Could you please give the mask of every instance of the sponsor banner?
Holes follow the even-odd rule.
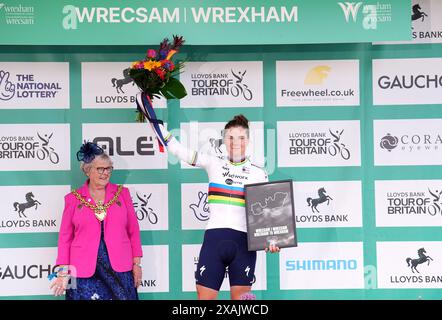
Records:
[[[48,279],[49,274],[55,271],[55,262],[57,255],[57,248],[12,248],[4,249],[0,248],[0,296],[46,295],[54,295],[50,289],[50,282]]]
[[[376,59],[372,61],[373,75],[373,105],[379,105],[439,104],[442,104],[442,72],[440,71],[442,67],[442,58],[418,58],[414,59]]]
[[[442,43],[442,2],[439,0],[413,0],[410,14],[412,22],[412,41],[392,41],[376,42],[373,44],[403,44],[426,43]]]
[[[167,152],[161,153],[158,149],[158,142],[156,136],[151,127],[148,123],[84,123],[82,126],[83,140],[91,141],[96,143],[101,146],[112,159],[114,163],[113,165],[115,169],[167,169]]]
[[[276,77],[277,107],[289,106],[293,107],[302,106],[354,106],[359,105],[360,101],[359,92],[359,60],[310,60],[306,61],[276,61]]]
[[[140,92],[137,86],[129,75],[130,67],[132,62],[81,62],[82,86],[82,108],[98,108],[102,109],[117,108],[127,108],[136,109],[136,94]],[[159,99],[153,99],[154,107],[159,108],[166,108],[167,103],[165,98]]]
[[[181,186],[181,208],[182,230],[204,230],[210,217],[208,198],[208,183],[183,183]]]
[[[335,166],[360,166],[361,162],[360,147],[360,125],[358,120],[350,120],[348,121],[277,121],[277,127],[278,167],[304,167]]]
[[[386,242],[376,242],[377,264],[377,273],[378,277],[377,282],[378,288],[396,288],[400,289],[413,288],[429,288],[442,289],[442,242],[430,241],[407,241],[401,242],[390,241]]]
[[[68,109],[70,105],[69,86],[69,62],[0,62],[0,109]]]
[[[402,119],[400,120],[374,120],[374,164],[379,166],[398,165],[438,165],[442,164],[442,119]]]
[[[294,198],[296,224],[297,228],[321,228],[328,227],[332,228],[339,227],[362,227],[362,194],[360,181],[317,181],[313,182],[294,182]]]
[[[199,253],[201,248],[201,244],[182,244],[182,292],[195,292],[196,290],[195,274],[197,268]],[[261,290],[267,290],[266,269],[266,253],[263,251],[257,251],[257,259],[255,269],[255,276],[252,284],[252,291]],[[226,268],[226,273],[220,291],[230,291],[230,286],[228,276],[228,271]],[[204,272],[204,270],[200,270],[197,272]]]
[[[410,28],[411,22],[409,5],[404,5],[403,0],[365,1],[354,2],[319,0],[312,2],[302,2],[294,0],[282,0],[270,2],[266,0],[244,0],[222,3],[217,0],[207,0],[203,2],[196,0],[179,1],[175,0],[152,0],[148,1],[128,0],[123,2],[115,0],[91,0],[86,3],[80,0],[60,0],[55,2],[51,0],[18,0],[13,3],[6,1],[0,5],[0,44],[67,45],[143,45],[161,42],[161,36],[151,30],[162,30],[162,34],[174,34],[178,29],[189,45],[239,45],[262,44],[329,43],[411,40]]]
[[[138,289],[138,293],[159,292],[169,292],[169,249],[168,245],[146,245],[142,247],[144,258],[141,259],[142,265],[142,282]]]
[[[158,230],[168,230],[168,184],[124,184],[129,189],[138,221],[141,231]]]
[[[303,243],[296,248],[286,248],[281,251],[279,256],[280,268],[280,290],[305,289],[364,289],[364,283],[363,242],[324,242],[322,243]]]
[[[72,188],[68,185],[38,186],[0,186],[0,233],[18,233],[59,232],[61,220],[64,208],[64,196],[70,192]]]
[[[70,124],[0,124],[0,171],[17,171],[40,170],[70,170]]]
[[[180,104],[182,108],[202,108],[225,107],[263,107],[263,63],[260,61],[222,61],[220,62],[188,62],[180,78],[187,91],[187,96],[182,99]]]
[[[204,153],[210,154],[214,156],[227,156],[227,150],[223,140],[222,131],[224,130],[225,122],[196,122],[181,123],[180,128],[180,135],[179,140],[182,145],[192,150],[197,150]],[[249,122],[249,144],[246,151],[246,156],[250,158],[251,162],[258,166],[264,167],[264,124],[261,120],[257,122]],[[195,168],[181,161],[181,167],[186,169]]]
[[[376,216],[376,225],[382,227],[419,226],[442,226],[442,180],[408,180],[388,181],[380,180],[375,182]]]

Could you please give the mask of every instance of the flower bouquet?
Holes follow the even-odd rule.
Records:
[[[143,60],[133,62],[129,72],[129,75],[137,85],[141,91],[137,96],[137,122],[144,122],[147,118],[158,138],[160,145],[160,152],[163,146],[167,145],[162,136],[161,131],[157,125],[163,121],[157,119],[153,109],[152,100],[162,96],[168,99],[181,99],[187,95],[186,89],[176,77],[184,66],[183,62],[174,63],[171,59],[177,53],[184,43],[183,37],[174,35],[171,43],[166,37],[161,43],[158,50],[150,49],[147,51],[146,56]]]

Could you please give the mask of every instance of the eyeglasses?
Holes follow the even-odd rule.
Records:
[[[97,167],[95,168],[99,174],[103,174],[105,171],[109,174],[111,174],[113,170],[113,167],[111,166],[109,167]]]

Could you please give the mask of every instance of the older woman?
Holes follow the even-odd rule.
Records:
[[[112,162],[109,156],[96,144],[86,141],[81,147],[77,155],[82,170],[88,178],[84,185],[65,196],[65,205],[59,234],[58,247],[58,255],[56,263],[59,268],[56,274],[57,279],[50,284],[56,296],[66,292],[66,300],[104,299],[133,300],[138,299],[137,289],[141,282],[142,271],[140,261],[142,254],[139,225],[135,213],[129,191],[121,185],[116,185],[109,182],[113,169]],[[73,277],[69,285],[69,277]]]

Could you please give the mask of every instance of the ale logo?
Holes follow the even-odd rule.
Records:
[[[421,11],[421,8],[419,4],[415,4],[414,6],[413,4],[412,11],[413,11],[411,19],[414,21],[420,19],[422,20],[420,21],[424,21],[424,18],[429,16],[425,13],[426,12]]]
[[[22,203],[16,202],[14,202],[13,206],[15,210],[13,211],[18,211],[19,217],[22,218],[27,218],[27,217],[24,212],[27,209],[31,208],[35,206],[35,210],[37,210],[38,204],[42,205],[39,201],[34,199],[35,196],[34,196],[32,192],[28,192],[25,196],[26,202]]]
[[[122,90],[122,86],[128,84],[132,82],[132,85],[134,85],[133,79],[129,76],[130,68],[127,68],[123,70],[122,75],[123,73],[123,78],[118,79],[116,78],[111,78],[112,86],[116,88],[117,93],[121,93],[124,94],[126,93]]]
[[[408,268],[409,267],[411,267],[412,272],[416,271],[418,274],[419,272],[416,267],[420,264],[427,262],[428,262],[427,266],[428,265],[430,264],[430,260],[433,261],[433,259],[429,256],[426,255],[426,251],[424,248],[420,248],[418,251],[418,258],[414,259],[408,258],[406,260]]]
[[[331,71],[331,67],[324,65],[320,65],[322,66],[317,66],[311,69],[307,74],[304,81],[304,84],[309,85],[322,85],[327,77],[328,77],[329,72]]]
[[[316,209],[316,212],[319,213],[319,211],[317,208],[318,205],[322,203],[327,202],[327,205],[329,205],[330,200],[334,200],[328,195],[326,195],[326,191],[323,187],[318,190],[318,198],[313,198],[309,197],[306,199],[308,204],[311,208],[313,213],[314,213]]]
[[[397,147],[399,139],[395,136],[390,135],[392,134],[387,133],[387,135],[382,138],[380,143],[380,147],[389,151],[390,153],[391,151],[391,150]]]

